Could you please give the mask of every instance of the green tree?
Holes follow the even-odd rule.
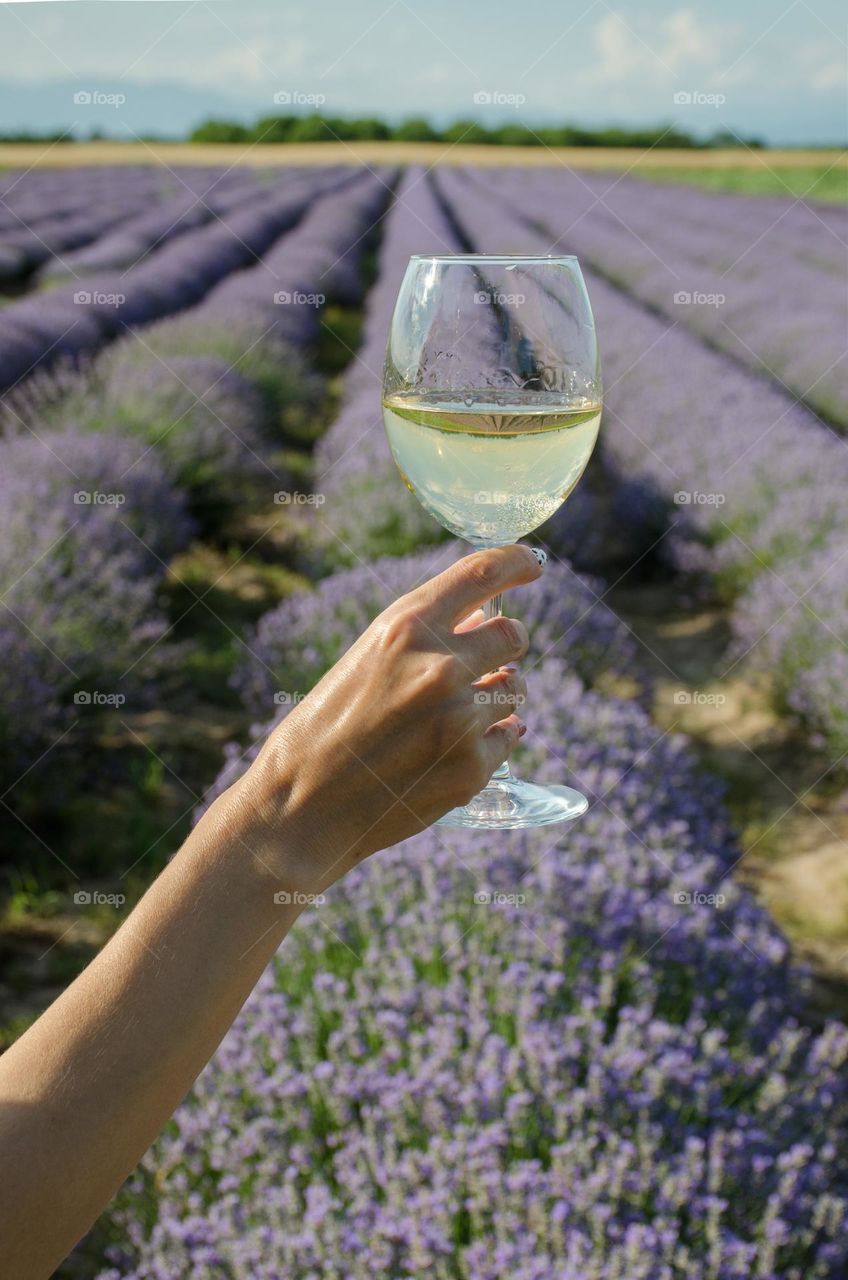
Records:
[[[392,132],[389,126],[382,120],[373,117],[355,118],[350,123],[352,130],[352,136],[359,140],[367,140],[382,141],[389,140],[392,136]]]
[[[251,132],[251,140],[272,143],[287,143],[291,140],[292,131],[301,118],[295,115],[290,114],[264,117],[257,121]]]
[[[442,140],[449,142],[461,142],[467,144],[487,144],[493,141],[490,131],[476,121],[460,120],[452,124],[442,132]]]
[[[491,141],[500,145],[513,146],[538,146],[543,145],[543,140],[536,131],[529,128],[525,125],[517,123],[509,123],[490,131]]]
[[[428,120],[420,117],[411,117],[401,122],[394,130],[392,135],[396,140],[414,142],[430,142],[439,140],[439,134],[433,127]]]
[[[294,143],[303,143],[334,140],[323,118],[316,114],[293,118],[287,141]]]
[[[204,122],[195,128],[190,135],[189,141],[199,143],[227,143],[244,142],[250,140],[252,131],[245,126],[231,121],[210,120]]]

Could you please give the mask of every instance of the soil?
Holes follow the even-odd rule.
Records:
[[[696,599],[672,581],[614,587],[605,598],[639,642],[644,663],[655,682],[651,715],[662,728],[686,732],[708,768],[723,777],[743,852],[734,873],[749,884],[786,933],[797,959],[812,970],[811,1014],[848,1017],[848,781],[824,754],[813,751],[789,721],[772,710],[768,680],[754,678],[727,658],[729,627],[725,609]]]

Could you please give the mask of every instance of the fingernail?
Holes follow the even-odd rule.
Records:
[[[524,721],[519,721],[519,725],[518,734],[519,738],[523,737],[527,731],[527,725]]]
[[[543,548],[533,547],[530,549],[536,558],[541,568],[543,568],[547,561],[548,557],[547,553]]]

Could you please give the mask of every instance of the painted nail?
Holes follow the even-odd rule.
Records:
[[[547,553],[543,548],[533,547],[530,549],[536,558],[541,568],[546,564],[548,557]]]
[[[518,734],[519,738],[523,737],[527,731],[527,724],[519,719],[519,725]]]

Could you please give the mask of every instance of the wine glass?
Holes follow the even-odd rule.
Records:
[[[578,483],[595,445],[601,417],[602,387],[598,347],[590,302],[578,261],[574,256],[523,257],[467,254],[411,257],[403,279],[390,326],[383,379],[383,417],[390,447],[403,480],[421,503],[447,530],[479,549],[509,545],[536,529],[558,509]],[[585,812],[589,802],[577,791],[562,785],[543,786],[516,779],[506,762],[469,804],[454,809],[439,820],[440,825],[489,828],[537,827],[572,819]],[[486,605],[487,619],[501,613],[500,595]]]

